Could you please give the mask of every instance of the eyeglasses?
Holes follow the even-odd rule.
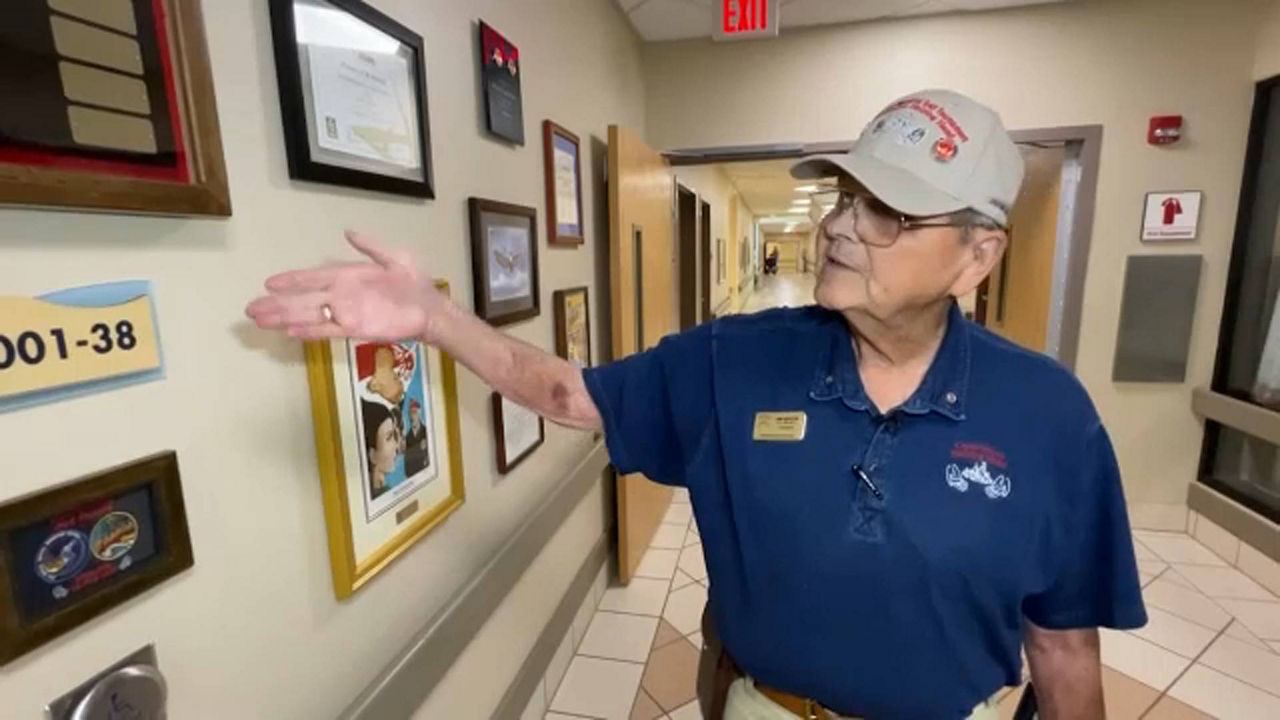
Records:
[[[898,212],[864,191],[835,189],[818,192],[814,196],[827,196],[836,195],[834,206],[822,221],[822,230],[826,234],[828,223],[852,211],[854,218],[854,231],[862,243],[877,247],[889,247],[897,241],[903,232],[926,228],[963,227],[966,223],[949,215],[926,218],[911,217]]]

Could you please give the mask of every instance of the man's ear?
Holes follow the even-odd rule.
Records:
[[[991,273],[1000,262],[1008,246],[1009,236],[1005,230],[976,227],[969,230],[970,234],[965,250],[967,263],[952,289],[952,295],[958,297],[963,296],[976,289]]]

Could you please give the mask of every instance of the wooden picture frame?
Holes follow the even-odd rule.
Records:
[[[553,293],[555,345],[557,355],[584,368],[591,367],[592,362],[589,289],[585,286],[558,290]]]
[[[58,4],[56,12],[46,3],[21,3],[5,10],[6,22],[0,25],[0,62],[26,65],[25,85],[0,85],[0,152],[0,204],[73,210],[92,210],[123,213],[223,217],[231,215],[231,202],[200,0],[137,0],[111,10],[95,3]]]
[[[194,562],[176,453],[169,451],[126,463],[0,506],[0,666],[66,633],[192,567]]]
[[[360,0],[270,0],[273,41],[290,178],[429,199],[435,196],[423,37]],[[302,9],[308,33],[326,32],[326,44],[306,43],[299,33],[298,11]],[[338,34],[351,27],[364,28],[365,35],[351,35],[347,46],[336,45]],[[377,92],[359,93],[360,82],[376,83]],[[377,42],[393,51],[365,52],[369,44]],[[382,107],[367,98],[387,98]],[[337,23],[334,12],[345,14],[345,20]],[[358,74],[349,69],[360,62]],[[368,122],[372,125],[356,125],[357,120]],[[358,92],[341,93],[354,87]],[[318,127],[322,115],[325,128]]]
[[[543,126],[544,162],[544,173],[546,192],[547,240],[550,245],[575,247],[585,243],[582,196],[581,144],[578,136],[550,120],[545,120]]]
[[[496,327],[535,317],[540,314],[540,291],[538,265],[537,217],[535,208],[479,198],[469,198],[469,209],[475,314]]]
[[[465,501],[457,375],[451,356],[418,342],[384,343],[332,340],[306,343],[305,350],[315,436],[335,595],[342,600],[352,595],[456,511]],[[449,284],[438,280],[435,285],[447,294]]]
[[[500,474],[507,474],[526,459],[545,442],[545,421],[541,416],[508,400],[495,391],[491,397],[495,434],[495,444],[497,468]]]

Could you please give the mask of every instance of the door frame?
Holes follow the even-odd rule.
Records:
[[[1017,144],[1063,144],[1078,147],[1079,178],[1074,198],[1062,198],[1052,287],[1046,352],[1074,372],[1078,357],[1087,266],[1094,225],[1103,125],[1075,125],[1012,130],[1009,135]],[[802,144],[767,144],[670,150],[664,153],[672,166],[803,158],[815,155],[844,153],[853,145],[852,141]]]
[[[698,325],[698,281],[699,277],[698,228],[698,194],[680,181],[677,176],[675,184],[674,212],[675,216],[674,240],[677,246],[676,251],[678,272],[676,278],[678,301],[678,327],[682,331]]]

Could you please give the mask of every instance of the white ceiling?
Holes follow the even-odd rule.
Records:
[[[792,178],[789,171],[795,160],[778,160],[726,163],[719,165],[753,213],[761,223],[766,232],[783,231],[789,225],[792,231],[807,232],[812,227],[808,214],[809,193],[797,189],[815,185],[817,181],[799,181]],[[806,206],[796,205],[795,200],[805,200]]]
[[[976,11],[1063,2],[1071,0],[780,0],[781,29],[867,21],[888,18]],[[642,38],[650,42],[711,37],[715,19],[715,4],[721,0],[616,0]]]

